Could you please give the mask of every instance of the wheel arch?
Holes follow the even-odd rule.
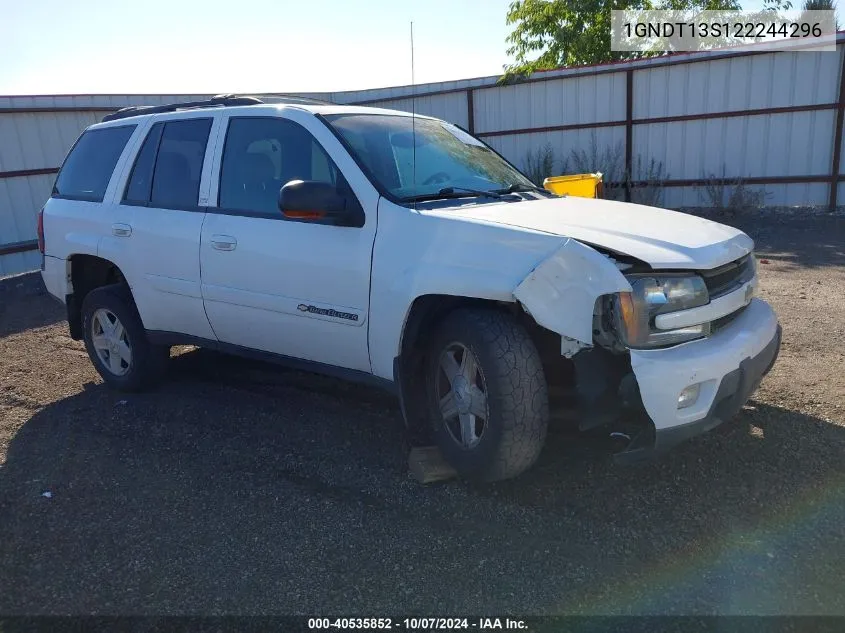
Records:
[[[483,309],[500,311],[511,315],[525,328],[540,353],[547,375],[559,382],[571,380],[571,361],[560,354],[560,335],[539,324],[517,301],[508,302],[497,300],[441,294],[419,295],[409,307],[402,331],[398,353],[394,360],[394,379],[404,420],[413,439],[425,440],[424,433],[418,437],[427,424],[424,415],[425,381],[417,379],[424,371],[425,356],[431,335],[442,321],[457,309]]]
[[[78,340],[82,339],[82,303],[86,295],[96,288],[117,283],[126,283],[126,279],[122,271],[114,262],[98,256],[86,254],[72,254],[67,258],[70,282],[66,299],[67,315],[71,338]]]
[[[424,370],[425,351],[430,335],[444,318],[457,309],[474,307],[503,310],[516,310],[518,305],[489,299],[443,294],[425,294],[416,297],[410,304],[405,317],[398,348],[393,364],[394,383],[399,397],[402,414],[413,443],[424,443],[428,441],[426,430],[426,418],[424,413],[425,386],[424,381],[413,379]]]
[[[425,342],[427,334],[433,330],[448,314],[459,308],[486,308],[514,312],[519,309],[515,302],[508,303],[490,299],[442,294],[427,294],[415,298],[408,310],[401,336],[399,353],[402,355]]]
[[[411,377],[403,376],[403,395],[418,398],[413,408],[402,408],[415,414],[413,418],[406,417],[412,443],[437,444],[446,459],[461,475],[482,481],[493,481],[517,475],[534,463],[543,445],[548,421],[548,385],[531,327],[526,327],[529,317],[516,304],[479,301],[444,300],[438,297],[421,302],[414,317],[419,326],[415,336],[410,332],[406,343],[409,348],[404,360],[412,359],[421,364]],[[460,384],[449,378],[445,391],[452,391],[455,397],[453,414],[442,414],[444,387],[438,376],[443,377],[442,352],[463,345],[460,363],[463,368],[468,353],[475,357],[472,369],[462,370],[464,379]],[[484,398],[493,397],[492,402],[478,403],[472,395],[473,406],[481,406],[482,432],[478,434],[478,419],[461,417],[460,431],[453,428],[461,403],[468,405],[466,385],[477,387]],[[472,425],[474,442],[468,442],[466,424]]]

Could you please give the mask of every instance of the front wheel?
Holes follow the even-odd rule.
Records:
[[[93,289],[83,300],[82,309],[84,343],[90,359],[106,384],[121,391],[138,391],[157,383],[166,371],[166,365],[169,358],[169,347],[154,345],[149,342],[128,288],[123,283]]]
[[[529,468],[536,460],[545,441],[548,419],[548,392],[539,353],[525,329],[509,315],[493,310],[460,310],[447,317],[433,337],[428,357],[428,379],[429,407],[435,438],[445,458],[463,477],[483,481],[493,481],[514,477]]]

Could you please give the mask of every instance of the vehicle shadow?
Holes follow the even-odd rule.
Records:
[[[845,614],[841,566],[845,558],[845,542],[840,536],[845,509],[845,420],[830,421],[752,399],[736,418],[711,433],[695,438],[653,461],[618,466],[607,453],[612,441],[594,434],[588,438],[563,430],[551,433],[545,451],[536,467],[517,480],[504,482],[477,492],[552,516],[578,517],[578,522],[589,527],[590,537],[573,539],[587,550],[594,571],[606,583],[599,589],[593,587],[572,599],[585,614],[676,613],[680,603],[684,613]]]
[[[30,329],[51,325],[65,319],[65,314],[60,304],[49,297],[40,274],[36,272],[0,279],[0,339]]]
[[[98,384],[43,408],[23,423],[11,439],[0,475],[0,562],[7,586],[0,594],[0,613],[223,613],[357,612],[382,605],[400,611],[421,609],[439,594],[446,606],[468,612],[480,607],[551,613],[624,613],[647,609],[663,614],[673,594],[693,611],[715,612],[738,581],[758,572],[758,565],[788,561],[788,571],[758,581],[773,601],[759,608],[803,608],[812,603],[794,586],[797,579],[827,607],[844,609],[841,578],[827,574],[825,565],[845,561],[845,541],[829,540],[821,550],[807,549],[811,534],[827,534],[829,520],[844,520],[845,428],[819,418],[753,401],[727,432],[698,438],[655,462],[621,467],[610,460],[608,440],[600,436],[581,437],[556,424],[537,467],[514,480],[482,487],[456,482],[424,487],[407,479],[407,448],[395,400],[376,390],[196,350],[173,358],[169,382],[153,393],[121,396]],[[685,565],[712,566],[717,577],[697,575],[688,588],[669,571]],[[728,580],[718,578],[725,556],[732,561]],[[395,575],[412,560],[416,571],[401,574],[401,592]],[[484,600],[478,597],[474,583],[484,583]],[[784,552],[800,553],[803,559],[780,558]],[[765,584],[787,582],[790,589]]]

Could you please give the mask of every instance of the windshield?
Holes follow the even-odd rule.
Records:
[[[441,121],[397,115],[363,114],[328,115],[325,118],[347,143],[357,158],[367,169],[379,187],[401,201],[410,201],[415,199],[472,195],[537,188],[529,180],[483,143],[454,125]]]

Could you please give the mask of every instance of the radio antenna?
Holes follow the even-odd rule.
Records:
[[[414,194],[415,199],[417,194],[416,185],[416,144],[415,121],[415,104],[416,92],[414,70],[414,45],[413,22],[411,20],[410,25],[411,64],[411,78],[412,100],[412,181]],[[417,204],[416,199],[414,201],[414,210],[417,211]]]

